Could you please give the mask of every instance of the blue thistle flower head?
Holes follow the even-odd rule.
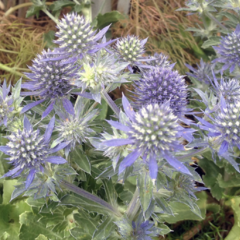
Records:
[[[224,79],[222,76],[219,82],[213,71],[213,81],[210,79],[215,93],[219,100],[223,97],[225,99],[226,103],[234,103],[238,101],[240,101],[240,88],[239,81],[236,79]]]
[[[0,126],[4,124],[6,127],[7,125],[7,123],[13,109],[14,109],[12,105],[13,103],[13,99],[10,95],[9,97],[8,95],[10,91],[10,84],[7,88],[6,80],[4,80],[2,87],[0,89]]]
[[[144,65],[138,63],[141,61],[144,61],[148,59],[144,59],[142,56],[145,51],[144,46],[146,44],[147,40],[147,38],[143,40],[141,40],[136,36],[132,35],[117,40],[116,47],[116,51],[122,60],[129,63],[131,65],[136,65],[144,67]]]
[[[118,83],[119,84],[127,82],[122,73],[123,70],[127,67],[128,63],[119,61],[114,54],[107,53],[103,54],[99,51],[94,57],[92,61],[83,63],[82,67],[78,74],[78,78],[72,83],[83,90],[88,89],[94,100],[100,103],[101,99],[101,90],[110,84],[114,84]]]
[[[66,143],[60,144],[54,148],[50,149],[49,144],[50,140],[54,126],[55,118],[53,117],[49,123],[46,130],[44,135],[41,135],[39,130],[34,130],[31,124],[25,115],[23,123],[24,127],[22,131],[14,132],[9,136],[6,137],[9,141],[6,146],[0,146],[0,151],[10,156],[8,159],[10,163],[15,167],[2,177],[8,177],[10,176],[15,177],[19,176],[22,172],[25,173],[27,172],[28,174],[26,181],[26,189],[30,186],[37,172],[43,172],[44,168],[47,163],[60,164],[66,163],[66,160],[59,156],[50,156],[54,153],[65,147]]]
[[[21,79],[16,83],[15,87],[12,87],[11,93],[10,95],[10,90],[11,86],[9,85],[7,88],[7,84],[5,79],[1,88],[0,86],[0,126],[3,125],[4,125],[6,128],[9,123],[13,123],[13,121],[16,113],[17,115],[21,110],[21,109],[20,105],[23,99],[20,95],[21,83]]]
[[[43,50],[42,54],[37,56],[37,58],[33,60],[33,66],[28,68],[33,72],[29,73],[25,73],[26,75],[31,81],[22,84],[22,88],[30,90],[30,92],[23,92],[22,95],[24,96],[28,95],[35,96],[40,96],[41,100],[36,101],[32,103],[28,104],[22,109],[22,113],[26,112],[33,107],[45,101],[47,101],[49,104],[42,117],[46,117],[53,109],[56,102],[61,102],[67,112],[71,114],[73,113],[73,108],[71,102],[67,99],[71,96],[71,92],[75,87],[69,82],[76,77],[77,67],[70,61],[59,60],[55,61],[50,61],[52,51],[50,50],[47,51]]]
[[[96,52],[100,49],[106,46],[112,42],[112,41],[101,43],[97,43],[104,35],[109,29],[110,25],[104,28],[97,33],[93,29],[88,21],[86,21],[84,17],[79,15],[76,13],[69,13],[62,18],[59,22],[57,26],[59,30],[55,35],[59,38],[53,42],[59,45],[59,48],[57,48],[60,52],[68,56],[75,57],[78,59],[82,59],[85,55],[90,55]]]
[[[229,69],[230,73],[234,71],[235,67],[240,65],[240,25],[238,24],[236,28],[233,32],[229,34],[225,37],[222,37],[221,41],[219,46],[213,47],[219,56],[219,57],[213,60],[213,63],[217,62],[224,63],[223,68],[222,66],[222,71]]]
[[[149,56],[149,61],[146,62],[147,64],[155,67],[172,68],[175,64],[176,63],[172,63],[168,60],[168,56],[167,56],[162,53],[155,53],[154,56]]]
[[[91,124],[94,119],[97,115],[98,110],[94,110],[89,112],[85,111],[86,110],[86,106],[88,99],[85,99],[79,96],[75,104],[74,109],[74,115],[67,114],[66,112],[58,112],[60,119],[56,121],[56,127],[55,129],[58,135],[58,138],[53,142],[52,146],[56,145],[63,142],[67,142],[69,143],[65,148],[65,154],[67,157],[70,151],[70,150],[75,148],[76,143],[82,144],[82,143],[87,141],[89,137],[92,137],[95,133],[95,131],[91,129],[92,124]]]
[[[109,120],[108,123],[118,130],[124,131],[127,137],[128,138],[107,140],[102,143],[109,147],[113,147],[127,145],[131,146],[132,150],[130,154],[127,155],[120,164],[119,169],[119,173],[123,172],[125,168],[131,166],[141,155],[145,163],[148,163],[151,178],[156,180],[158,169],[157,161],[159,157],[165,158],[169,164],[179,171],[183,173],[191,175],[187,167],[173,156],[174,152],[184,149],[179,139],[183,137],[189,141],[192,141],[192,134],[193,130],[185,129],[179,125],[177,116],[174,115],[168,101],[160,105],[158,104],[149,104],[142,107],[139,111],[135,113],[127,99],[123,95],[123,106],[128,119],[124,126],[122,123]]]
[[[187,86],[185,83],[184,77],[180,75],[177,71],[174,71],[170,68],[160,67],[156,67],[152,69],[143,74],[140,80],[135,82],[135,89],[134,94],[137,96],[134,96],[135,101],[135,105],[139,110],[143,105],[154,104],[161,104],[165,102],[165,101],[169,101],[170,106],[172,109],[174,114],[180,117],[187,113],[188,109],[186,108],[187,104]]]
[[[161,229],[155,227],[153,222],[147,221],[141,223],[137,222],[138,223],[132,222],[133,231],[132,232],[132,239],[139,240],[151,240],[153,236],[154,237],[159,236],[160,233],[161,235]]]
[[[197,69],[196,69],[191,66],[187,64],[185,64],[192,72],[193,73],[188,72],[187,75],[192,77],[205,84],[210,85],[211,83],[208,76],[211,76],[212,72],[212,66],[210,64],[206,63],[201,59],[200,62],[200,64],[197,64]]]
[[[239,171],[238,166],[234,159],[230,157],[229,153],[233,151],[233,147],[238,147],[240,150],[240,133],[239,129],[240,123],[240,102],[238,101],[234,103],[227,104],[224,98],[222,96],[220,103],[220,107],[217,112],[214,113],[213,116],[207,115],[207,117],[213,122],[211,123],[201,118],[196,117],[201,124],[199,127],[204,130],[208,131],[209,142],[210,146],[213,150],[218,151],[219,156],[222,156],[231,163],[236,170]]]

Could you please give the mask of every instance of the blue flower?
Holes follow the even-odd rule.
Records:
[[[157,160],[162,157],[166,159],[168,163],[180,172],[191,175],[191,174],[187,167],[173,156],[174,152],[184,149],[179,139],[183,137],[189,141],[192,141],[192,130],[185,129],[179,125],[177,117],[173,113],[168,101],[161,105],[157,104],[150,104],[143,107],[137,112],[135,113],[125,96],[123,96],[122,103],[128,119],[124,125],[121,123],[110,120],[108,123],[118,130],[125,132],[128,138],[118,139],[114,139],[105,141],[102,143],[109,147],[116,147],[126,145],[130,145],[132,148],[131,154],[124,158],[119,167],[119,173],[123,172],[126,168],[130,166],[141,156],[142,156],[144,162],[148,163],[151,178],[156,180],[158,169]]]
[[[87,55],[90,55],[96,52],[102,48],[108,45],[113,41],[98,43],[98,42],[104,35],[109,29],[110,25],[104,28],[97,33],[92,28],[89,22],[85,20],[83,16],[81,16],[76,13],[69,13],[62,18],[59,22],[57,26],[59,30],[55,35],[59,38],[53,42],[59,45],[58,51],[68,56],[75,57],[78,59],[81,59]]]
[[[150,66],[139,63],[142,61],[148,61],[152,59],[143,58],[143,56],[142,56],[145,51],[144,46],[146,44],[147,40],[147,38],[143,40],[140,40],[137,36],[131,35],[133,36],[128,36],[117,40],[116,46],[115,47],[116,51],[121,59],[124,61],[129,63],[129,65],[128,67],[131,72],[133,71],[130,65],[136,65],[139,67],[145,67],[150,68],[148,67]]]
[[[96,109],[89,112],[86,112],[86,107],[88,99],[85,99],[81,97],[78,97],[74,107],[74,115],[68,114],[64,112],[57,112],[57,113],[60,117],[60,119],[56,121],[56,127],[55,129],[58,135],[58,139],[54,140],[53,145],[56,145],[63,142],[67,142],[69,143],[65,148],[65,154],[67,157],[70,151],[70,150],[75,148],[76,143],[82,144],[82,143],[87,141],[89,137],[92,137],[95,133],[95,131],[91,129],[92,123],[92,122],[97,115],[98,111]]]
[[[213,88],[214,91],[219,100],[223,97],[225,99],[226,103],[233,103],[237,101],[240,101],[240,89],[239,80],[235,79],[224,79],[221,75],[220,83],[219,81],[216,77],[213,71],[213,80],[212,80],[209,78],[212,84]]]
[[[4,124],[6,126],[9,119],[9,117],[14,108],[12,105],[13,104],[13,100],[12,96],[8,96],[8,95],[10,91],[10,84],[7,88],[6,80],[4,80],[3,85],[0,89],[0,126]]]
[[[80,70],[76,79],[73,84],[82,89],[83,91],[87,89],[89,90],[91,95],[94,100],[100,103],[101,101],[101,90],[111,84],[118,84],[119,86],[123,83],[128,81],[124,77],[123,70],[127,67],[128,63],[119,61],[114,54],[104,53],[100,51],[89,61],[84,62]],[[115,88],[111,88],[113,91],[117,86]]]
[[[15,177],[19,176],[23,172],[27,172],[28,176],[26,180],[26,189],[30,186],[37,172],[44,172],[44,168],[47,163],[59,164],[63,164],[67,162],[65,159],[59,156],[52,156],[50,155],[60,150],[65,147],[69,143],[64,143],[60,144],[54,148],[50,149],[49,144],[52,133],[54,127],[55,117],[51,119],[43,136],[41,135],[39,130],[34,130],[27,117],[25,116],[23,121],[24,127],[22,131],[14,132],[9,136],[6,137],[9,141],[6,146],[0,146],[0,151],[4,152],[5,154],[10,156],[8,159],[10,163],[15,167],[2,177],[8,177],[10,176]]]
[[[147,221],[141,223],[137,222],[138,223],[132,222],[133,231],[132,234],[132,238],[138,240],[152,240],[151,236],[152,237],[156,237],[160,235],[158,234],[161,234],[161,229],[155,227],[153,222]]]
[[[208,131],[209,142],[207,144],[211,147],[213,151],[218,151],[219,156],[223,157],[230,162],[237,171],[239,171],[238,165],[235,161],[231,156],[231,152],[233,152],[233,147],[238,147],[240,150],[240,132],[239,128],[240,124],[240,102],[238,101],[234,103],[227,104],[223,96],[220,101],[220,107],[217,112],[215,112],[212,116],[206,115],[212,122],[212,124],[204,119],[195,116],[201,124],[197,125],[202,129]]]
[[[11,126],[15,119],[15,117],[21,110],[20,104],[21,104],[23,99],[20,95],[21,83],[21,79],[16,83],[15,87],[12,87],[11,93],[10,95],[10,90],[11,86],[9,84],[8,88],[5,79],[1,88],[0,86],[0,126],[4,125],[6,128],[8,124],[8,128],[9,126],[9,122]]]
[[[38,96],[42,99],[26,105],[22,110],[22,114],[23,113],[34,107],[39,104],[45,101],[49,103],[48,108],[43,112],[42,118],[46,117],[53,109],[55,104],[58,102],[62,104],[67,112],[73,115],[73,107],[69,99],[71,92],[75,87],[69,83],[76,77],[77,68],[72,62],[62,60],[52,61],[50,60],[52,51],[51,53],[50,49],[47,53],[44,49],[42,54],[33,60],[33,66],[28,68],[32,69],[32,73],[25,73],[26,75],[31,81],[22,84],[22,88],[30,90],[30,92],[23,92],[22,95],[25,96],[29,95],[32,96]]]
[[[165,55],[161,53],[159,54],[160,53],[155,53],[154,56],[149,56],[149,60],[150,59],[152,60],[150,61],[145,62],[149,65],[156,67],[163,67],[168,68],[166,67],[172,68],[175,64],[176,63],[172,63],[168,60],[168,56]]]
[[[156,67],[146,72],[140,80],[135,82],[134,91],[135,106],[139,109],[144,105],[153,104],[157,104],[155,103],[161,104],[164,102],[169,100],[170,107],[172,108],[174,114],[180,117],[184,116],[189,111],[186,106],[187,106],[187,86],[185,83],[184,77],[180,75],[177,71],[173,71],[170,66],[169,68],[162,67]]]
[[[201,59],[200,62],[200,66],[198,63],[197,65],[197,69],[196,69],[191,66],[187,64],[184,64],[194,73],[189,73],[188,71],[187,75],[197,79],[199,81],[208,85],[210,85],[209,77],[207,76],[211,76],[212,70],[212,66],[210,64],[206,63]]]
[[[220,45],[216,47],[213,47],[219,56],[219,57],[213,60],[213,63],[219,62],[224,63],[223,68],[222,66],[222,71],[229,69],[230,73],[235,69],[235,67],[240,65],[240,25],[238,24],[234,32],[230,33],[226,37],[222,37]]]

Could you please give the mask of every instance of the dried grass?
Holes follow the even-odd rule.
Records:
[[[186,12],[180,12],[174,11],[184,5],[184,0],[170,0],[166,1],[160,0],[132,0],[130,14],[128,19],[121,20],[113,26],[112,31],[114,38],[131,34],[137,35],[141,38],[149,37],[146,46],[147,53],[152,54],[155,52],[161,52],[169,56],[169,57],[173,62],[177,62],[176,67],[181,73],[185,73],[187,69],[184,63],[193,64],[198,62],[199,55],[204,54],[198,45],[195,39],[190,32],[184,31],[188,27],[193,27],[197,21],[201,26],[201,23],[196,16],[186,16]]]
[[[28,71],[27,65],[31,65],[32,59],[39,53],[43,50],[44,46],[43,38],[43,34],[51,29],[54,29],[55,26],[48,20],[43,19],[36,21],[33,19],[23,19],[13,16],[8,16],[8,18],[3,17],[4,12],[0,12],[0,63],[1,63],[0,67],[1,81],[5,79],[9,82],[13,83],[17,81],[23,72]]]

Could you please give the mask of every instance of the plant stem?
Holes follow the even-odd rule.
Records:
[[[139,36],[139,2],[140,1],[136,0],[136,36]]]
[[[203,153],[205,152],[210,148],[206,147],[205,148],[199,149],[195,151],[180,157],[177,157],[178,160],[179,158],[179,160],[191,157],[202,154]]]
[[[8,9],[3,16],[3,17],[7,17],[9,15],[13,12],[17,10],[18,9],[25,7],[28,7],[33,5],[33,3],[31,2],[27,2],[29,3],[23,3],[15,6]],[[54,4],[51,2],[47,2],[44,4],[49,5]]]
[[[140,207],[140,202],[138,198],[139,198],[139,192],[137,186],[135,190],[135,191],[127,210],[126,213],[128,217],[131,221],[135,218],[135,216],[137,213]]]
[[[53,16],[46,8],[42,9],[42,11],[51,19],[57,24],[58,24],[58,19]]]
[[[207,12],[204,13],[219,26],[223,29],[226,30],[228,30],[228,28],[226,27],[217,20],[211,13]]]
[[[114,112],[117,116],[118,117],[119,117],[120,109],[118,107],[110,97],[105,89],[102,89],[101,94],[102,96]]]
[[[20,77],[27,78],[25,75],[17,71],[13,68],[8,67],[5,65],[0,63],[0,69],[4,70],[5,71],[9,72]]]
[[[61,183],[65,188],[77,194],[78,195],[90,200],[91,201],[95,202],[100,205],[101,205],[105,208],[108,208],[115,216],[120,217],[121,217],[121,213],[111,205],[105,201],[98,197],[76,186],[75,185],[68,182],[64,180],[62,180]]]

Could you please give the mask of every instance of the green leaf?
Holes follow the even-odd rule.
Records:
[[[54,232],[53,232],[51,228],[47,228],[46,224],[43,224],[45,223],[37,221],[39,220],[41,216],[40,215],[36,215],[31,212],[26,212],[20,215],[20,221],[21,225],[19,239],[22,240],[32,240],[36,238],[41,234],[44,233],[44,235],[48,238],[52,240],[58,240],[56,239],[62,240],[63,238],[62,234]]]
[[[94,234],[93,240],[107,239],[111,233],[115,228],[116,227],[114,223],[114,220],[111,218],[109,217],[105,219],[101,225],[97,227],[97,229]]]
[[[203,154],[204,158],[200,159],[199,163],[198,163],[200,167],[204,170],[205,174],[203,177],[203,180],[206,187],[211,188],[211,192],[212,196],[219,200],[221,199],[225,189],[220,187],[217,179],[218,179],[219,175],[222,175],[222,171],[224,171],[216,165],[211,159],[208,159],[211,157],[207,157],[206,159],[207,154]]]
[[[217,45],[221,44],[220,43],[221,38],[219,37],[212,37],[210,38],[203,43],[201,47],[204,49]]]
[[[102,103],[97,105],[97,109],[99,109],[99,111],[98,116],[94,119],[105,120],[108,112],[108,106],[107,102],[103,99],[102,98],[101,102]]]
[[[172,224],[173,223],[175,223],[179,221],[188,220],[203,220],[199,216],[194,213],[193,212],[191,208],[185,204],[178,202],[170,202],[170,204],[169,204],[174,214],[174,216],[172,216],[168,214],[163,214],[159,215],[159,217],[164,219],[164,221],[165,221]],[[201,192],[196,194],[199,200],[197,202],[198,206],[201,211],[201,214],[204,219],[206,215],[207,200],[207,196],[206,192]]]
[[[54,12],[61,11],[62,9],[62,8],[70,6],[74,6],[75,4],[74,2],[67,0],[60,0],[53,2],[54,3],[50,6],[50,10],[52,10]]]
[[[74,219],[82,230],[83,231],[91,235],[92,236],[96,229],[96,224],[92,221],[91,220],[91,219],[88,215],[86,219],[86,216],[82,216],[81,214],[77,213],[73,215],[74,217]]]
[[[240,235],[240,208],[239,210],[240,202],[240,197],[238,196],[234,196],[236,197],[232,197],[229,201],[226,202],[226,206],[227,205],[231,206],[234,212],[234,225],[230,231],[225,239],[226,240],[238,240]]]
[[[34,239],[36,240],[48,240],[48,238],[42,234],[41,234],[36,238]]]
[[[173,215],[173,213],[170,207],[169,206],[169,205],[164,198],[160,198],[155,195],[153,196],[155,196],[155,200],[157,204],[161,209],[168,214]]]
[[[55,32],[51,30],[49,31],[48,32],[44,34],[43,38],[46,45],[45,44],[45,48],[49,48],[52,49],[57,45],[53,43],[53,41],[55,37]]]
[[[79,227],[76,227],[70,230],[71,234],[75,239],[80,240],[90,240],[92,239],[92,235],[88,234],[89,233],[84,232],[84,229]]]
[[[70,152],[70,157],[71,161],[72,161],[77,164],[77,166],[83,170],[84,171],[90,174],[91,172],[91,165],[86,154],[79,148],[81,147],[76,147],[74,151]]]
[[[84,197],[78,195],[72,194],[70,194],[65,196],[61,199],[61,205],[69,205],[74,206],[79,208],[83,208],[88,211],[92,212],[96,212],[100,214],[113,216],[113,213],[108,207],[104,207],[103,205]]]
[[[139,177],[137,183],[139,184],[137,184],[139,191],[140,201],[143,212],[144,217],[145,219],[145,213],[149,207],[151,203],[152,199],[153,184],[152,180],[149,175],[148,173],[145,173],[140,176]]]
[[[106,195],[108,201],[112,206],[116,206],[117,196],[116,192],[111,179],[107,180],[106,179],[102,180]]]
[[[15,188],[15,185],[17,185],[17,180],[4,180],[3,185],[3,204],[8,204],[10,202],[12,193]]]
[[[103,14],[98,14],[97,19],[97,28],[101,29],[109,25],[109,24],[117,22],[122,19],[125,19],[125,16],[119,12],[117,11],[113,11],[106,13],[102,15]]]
[[[45,0],[41,1],[36,0],[32,0],[33,4],[28,10],[26,14],[26,18],[36,15],[38,19],[40,11],[45,8],[46,8]]]
[[[1,204],[0,207],[0,236],[2,236],[5,232],[5,236],[8,235],[10,236],[6,239],[13,240],[18,240],[19,228],[20,226],[18,216],[15,212],[16,209],[14,205],[10,204],[5,204],[7,205]]]

